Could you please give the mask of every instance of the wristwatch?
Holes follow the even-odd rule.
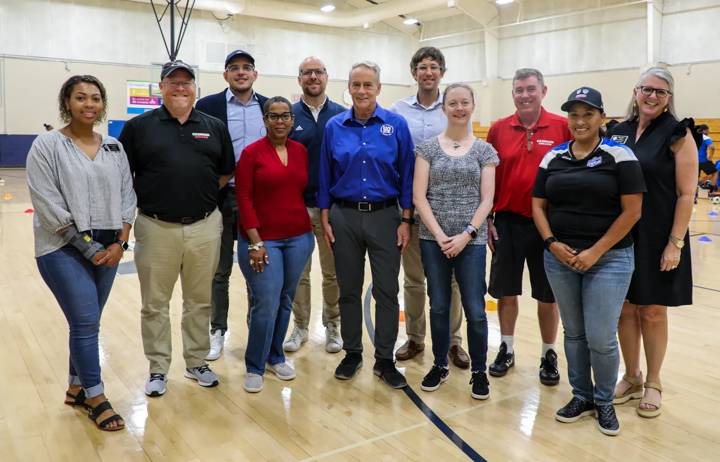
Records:
[[[123,250],[124,251],[128,250],[129,245],[128,245],[127,241],[125,241],[121,239],[118,239],[114,242],[119,245],[120,245]]]
[[[669,240],[673,245],[679,249],[683,248],[685,244],[684,240],[671,235],[670,234],[669,239]]]
[[[551,244],[555,242],[559,242],[558,241],[557,237],[551,236],[544,240],[544,245],[545,249],[549,251],[550,249]]]
[[[264,242],[262,241],[260,241],[254,244],[249,244],[248,247],[248,251],[257,251],[261,248],[264,247]]]
[[[416,220],[412,217],[402,217],[401,220],[402,223],[406,223],[411,225],[415,224]]]
[[[470,235],[472,239],[476,239],[477,237],[477,230],[472,224],[468,224],[464,230],[464,232],[466,232]]]

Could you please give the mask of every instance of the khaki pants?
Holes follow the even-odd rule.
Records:
[[[411,235],[409,244],[402,257],[402,264],[404,275],[404,309],[406,328],[406,332],[408,339],[420,344],[424,343],[426,331],[426,321],[425,308],[426,292],[425,277],[421,258],[419,240],[419,225],[415,224],[411,226]],[[452,282],[452,291],[450,317],[451,345],[462,345],[461,331],[463,310],[458,285],[453,275]]]
[[[322,323],[326,327],[330,324],[340,327],[339,292],[336,278],[334,257],[328,248],[324,238],[324,232],[320,218],[320,208],[307,208],[310,218],[313,232],[316,238],[322,276],[322,290],[323,300]],[[305,267],[300,279],[296,292],[292,307],[295,326],[307,330],[309,324],[311,311],[311,286],[310,275],[312,263],[312,254]]]
[[[135,262],[139,277],[142,301],[141,324],[144,351],[149,363],[149,372],[167,374],[172,358],[169,304],[175,283],[179,274],[182,286],[183,304],[181,329],[183,344],[183,354],[187,368],[198,367],[206,363],[205,358],[209,350],[208,324],[211,312],[211,290],[213,276],[218,265],[222,219],[220,212],[216,210],[206,218],[189,225],[170,223],[139,215],[135,223]]]

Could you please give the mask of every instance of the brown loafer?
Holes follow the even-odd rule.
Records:
[[[395,356],[398,361],[403,361],[411,359],[424,350],[425,347],[423,343],[415,343],[413,340],[409,340],[404,344],[396,351]]]
[[[462,346],[458,345],[452,345],[449,351],[449,356],[453,364],[457,367],[463,369],[468,369],[470,366],[470,359],[467,353],[463,350]]]

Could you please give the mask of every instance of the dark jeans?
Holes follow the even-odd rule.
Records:
[[[87,397],[94,397],[104,393],[104,387],[101,378],[98,341],[101,314],[110,292],[118,267],[96,266],[82,256],[78,250],[69,244],[59,249],[36,259],[39,272],[58,302],[69,324],[69,385],[83,385]],[[92,232],[95,240],[107,246],[116,240],[116,231],[102,230]]]
[[[634,253],[631,247],[609,250],[587,271],[581,272],[562,263],[548,250],[544,255],[547,275],[555,295],[563,324],[565,352],[568,364],[568,377],[575,397],[601,405],[612,404],[619,365],[619,354],[617,338],[617,329],[621,309],[627,293],[634,268]]]
[[[285,358],[282,346],[292,311],[292,304],[301,274],[314,248],[314,237],[311,231],[301,235],[281,240],[265,240],[264,244],[269,261],[263,272],[255,272],[249,264],[248,242],[241,239],[238,243],[238,260],[240,268],[251,288],[253,301],[250,317],[248,340],[245,357],[247,372],[264,375],[266,362],[272,365],[285,362]]]
[[[228,328],[229,294],[229,279],[232,272],[235,240],[237,236],[238,219],[236,197],[234,188],[226,187],[227,191],[220,210],[222,214],[223,224],[219,262],[212,282],[212,307],[210,331],[213,333],[218,330],[224,335]],[[246,284],[248,307],[248,320],[251,306],[250,286]]]
[[[396,206],[370,212],[365,212],[333,205],[330,211],[330,220],[336,240],[334,246],[334,254],[337,278],[340,294],[341,333],[345,351],[349,353],[359,353],[363,352],[362,335],[363,306],[361,302],[365,268],[365,253],[369,255],[372,278],[372,294],[375,301],[375,358],[392,360],[394,347],[398,335],[399,312],[398,294],[399,288],[398,278],[400,266],[400,251],[397,245],[397,229],[400,224],[400,213]]]
[[[488,341],[488,330],[485,306],[486,285],[485,281],[486,245],[467,245],[455,258],[446,258],[436,241],[420,239],[421,256],[426,277],[430,304],[430,321],[434,364],[443,367],[448,366],[448,353],[450,345],[450,312],[452,288],[451,284],[453,273],[457,281],[466,318],[468,346],[472,364],[472,371],[485,372]]]

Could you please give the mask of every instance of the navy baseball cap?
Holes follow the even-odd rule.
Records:
[[[255,65],[255,60],[251,54],[241,49],[237,49],[228,54],[225,60],[225,67],[226,69],[231,61],[238,57],[243,57],[249,61],[253,65]]]
[[[567,112],[574,103],[581,102],[604,112],[604,107],[601,93],[593,88],[587,87],[581,87],[570,93],[566,102],[561,105],[561,110]]]
[[[161,71],[161,80],[165,78],[175,71],[181,69],[182,69],[189,73],[193,79],[195,79],[195,75],[194,71],[190,65],[180,60],[174,60],[176,61],[171,61],[164,64]]]

